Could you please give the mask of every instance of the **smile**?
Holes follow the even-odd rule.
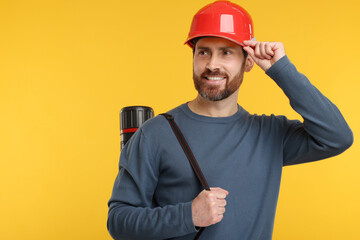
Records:
[[[218,81],[223,80],[226,78],[224,77],[204,77],[208,80],[213,81]]]

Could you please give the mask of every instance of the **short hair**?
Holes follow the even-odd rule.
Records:
[[[202,38],[205,38],[203,37],[199,37],[195,38],[190,40],[190,41],[193,47],[192,49],[193,51],[193,55],[194,55],[197,42]],[[242,47],[242,50],[245,60],[246,58],[248,55],[248,54]]]

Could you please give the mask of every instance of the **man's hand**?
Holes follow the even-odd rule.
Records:
[[[261,42],[249,40],[247,40],[243,42],[246,46],[242,48],[250,55],[250,56],[260,68],[261,68],[265,71],[269,69],[272,65],[285,55],[284,45],[280,42]]]
[[[210,191],[203,190],[193,201],[192,204],[192,216],[194,225],[200,227],[206,227],[215,224],[219,222],[223,219],[223,215],[225,211],[226,202],[225,197],[229,194],[226,190],[219,188],[209,188],[212,190]]]

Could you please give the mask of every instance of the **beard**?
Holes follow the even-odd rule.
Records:
[[[200,76],[195,74],[193,70],[193,78],[195,87],[199,94],[204,98],[211,101],[219,101],[227,98],[231,95],[238,90],[243,80],[244,71],[243,68],[230,80],[228,74],[219,72],[220,71],[212,72],[209,70],[204,71]],[[221,90],[222,86],[215,86],[207,84],[203,78],[206,76],[226,76],[225,88]]]

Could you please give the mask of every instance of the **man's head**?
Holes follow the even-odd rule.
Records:
[[[194,67],[193,76],[195,87],[203,98],[213,101],[218,101],[228,97],[238,90],[242,82],[244,71],[250,71],[254,63],[251,58],[247,57],[247,52],[242,48],[244,40],[249,40],[254,38],[252,21],[250,15],[241,7],[228,1],[217,1],[200,9],[194,16],[189,34],[186,43],[193,49],[194,61]]]
[[[249,57],[244,57],[242,46],[223,38],[215,37],[203,37],[197,41],[194,47],[193,70],[193,78],[195,87],[201,96],[205,99],[212,101],[220,101],[230,96],[238,90],[242,82],[244,73],[250,71],[254,65],[254,61]]]

